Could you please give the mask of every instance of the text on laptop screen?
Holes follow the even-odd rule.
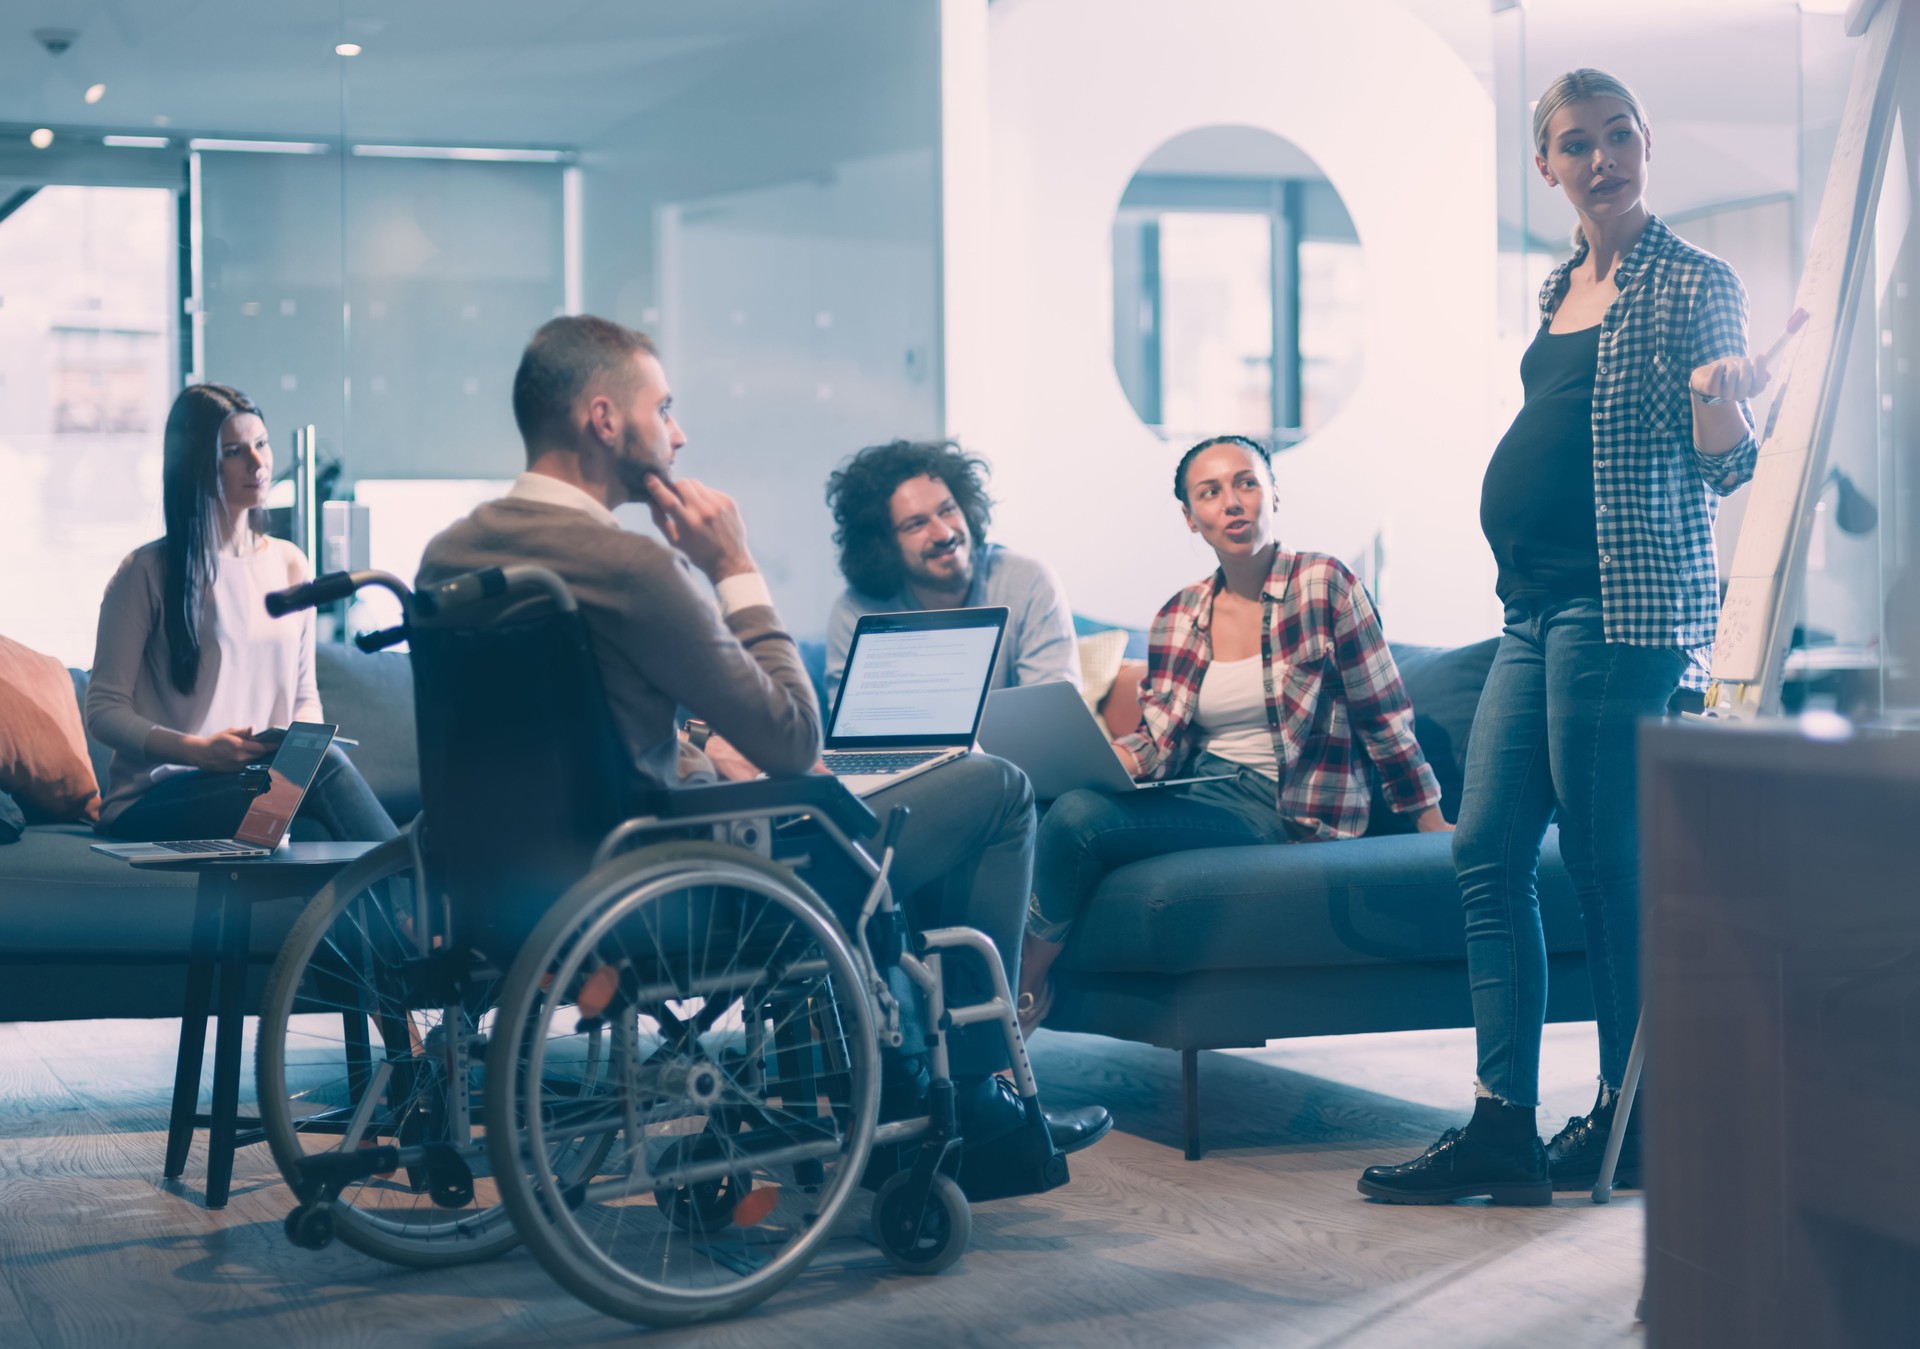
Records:
[[[235,840],[269,849],[278,845],[327,751],[332,738],[328,728],[313,731],[297,724],[289,728],[270,766],[270,784],[268,790],[255,798],[235,836]]]
[[[854,648],[830,735],[836,739],[848,737],[967,736],[972,732],[999,639],[999,628],[992,625],[888,632],[863,632]]]

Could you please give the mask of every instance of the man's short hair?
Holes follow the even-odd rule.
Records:
[[[607,375],[619,388],[631,384],[632,358],[637,352],[657,357],[657,347],[646,334],[594,315],[558,317],[539,327],[524,352],[515,376],[512,395],[514,416],[531,462],[542,442],[570,441],[572,412],[575,403],[595,375]]]
[[[906,573],[890,510],[891,497],[903,482],[927,475],[943,481],[964,515],[974,546],[985,542],[991,504],[985,485],[990,472],[984,459],[964,453],[955,441],[921,442],[898,440],[860,450],[829,477],[825,497],[835,519],[834,542],[839,549],[839,569],[853,591],[880,600],[900,594],[906,583]]]

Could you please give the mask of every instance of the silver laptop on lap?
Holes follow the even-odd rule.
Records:
[[[269,766],[269,788],[254,799],[231,840],[201,840],[90,845],[94,851],[132,862],[222,860],[269,856],[278,847],[325,757],[338,726],[332,724],[295,722],[288,727]]]
[[[981,749],[1018,765],[1027,775],[1039,800],[1051,800],[1081,787],[1119,794],[1189,784],[1227,775],[1221,774],[1137,782],[1126,773],[1104,729],[1074,686],[1063,681],[996,689],[988,699],[978,736]]]
[[[825,765],[855,795],[868,796],[964,756],[973,744],[1008,614],[1006,607],[979,608],[868,615],[859,619],[827,727]]]

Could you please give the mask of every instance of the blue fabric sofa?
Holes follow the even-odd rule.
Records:
[[[1108,875],[1058,966],[1050,1027],[1138,1041],[1182,1051],[1189,1156],[1198,1156],[1198,1050],[1259,1045],[1292,1036],[1470,1025],[1461,918],[1447,836],[1386,832],[1405,823],[1380,806],[1374,811],[1376,835],[1341,843],[1205,850],[1137,863]],[[91,831],[80,825],[37,825],[0,851],[0,1021],[179,1015],[194,896],[191,876],[143,871],[90,852]],[[324,646],[316,669],[326,715],[362,743],[349,752],[391,814],[406,822],[419,807],[410,669],[405,656]],[[1495,644],[1486,642],[1454,650],[1394,648],[1416,710],[1416,731],[1443,787],[1443,811],[1453,816],[1473,714]],[[1551,961],[1550,1019],[1591,1019],[1578,905],[1549,834],[1539,891]],[[301,903],[290,900],[260,905],[252,928],[255,983],[248,1006]],[[95,768],[104,777],[107,752],[94,744]],[[803,644],[817,673],[823,652]],[[84,698],[85,674],[75,673],[75,696]]]
[[[89,826],[74,824],[29,824],[17,842],[0,847],[0,1022],[130,1017],[169,1017],[181,1014],[197,883],[194,875],[137,868],[89,850],[96,837]],[[404,655],[365,655],[345,646],[323,646],[315,672],[325,712],[362,744],[349,752],[391,814],[403,822],[419,811],[410,668]],[[296,898],[256,905],[251,932],[253,977],[246,1005],[254,1009],[269,967],[304,902]],[[104,782],[110,751],[89,740],[96,776]],[[72,671],[76,699],[84,703],[87,674]],[[294,837],[306,835],[296,820]]]
[[[1376,791],[1370,835],[1356,840],[1304,845],[1209,849],[1152,859],[1117,869],[1104,879],[1054,971],[1055,996],[1047,1027],[1133,1040],[1182,1051],[1187,1156],[1199,1156],[1199,1050],[1254,1046],[1287,1037],[1470,1026],[1461,905],[1451,862],[1450,835],[1410,833],[1408,821],[1390,814]],[[1453,650],[1396,645],[1393,650],[1416,713],[1416,734],[1441,783],[1443,814],[1455,819],[1472,719],[1497,643],[1491,640]],[[1592,1019],[1579,907],[1550,830],[1542,859],[1539,892],[1550,960],[1550,1021]]]

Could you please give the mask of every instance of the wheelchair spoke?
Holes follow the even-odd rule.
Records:
[[[846,941],[822,907],[782,873],[740,867],[732,850],[678,843],[672,855],[725,858],[729,865],[646,868],[646,851],[631,855],[635,882],[575,899],[576,908],[552,916],[538,971],[523,958],[507,1003],[529,1011],[503,1010],[500,1033],[526,1037],[517,1054],[512,1113],[526,1132],[503,1194],[529,1217],[521,1226],[542,1262],[567,1270],[567,1285],[613,1314],[672,1320],[760,1295],[796,1273],[857,1184],[872,1133],[877,1051],[870,1007]],[[579,1100],[567,1103],[566,1069],[549,1060],[576,1015],[551,990],[583,989],[588,973],[612,965],[621,969],[619,1031],[609,1046],[617,1061]],[[567,1189],[550,1165],[564,1141],[603,1131],[619,1136],[600,1166]],[[496,1166],[505,1165],[504,1139],[495,1139]]]

